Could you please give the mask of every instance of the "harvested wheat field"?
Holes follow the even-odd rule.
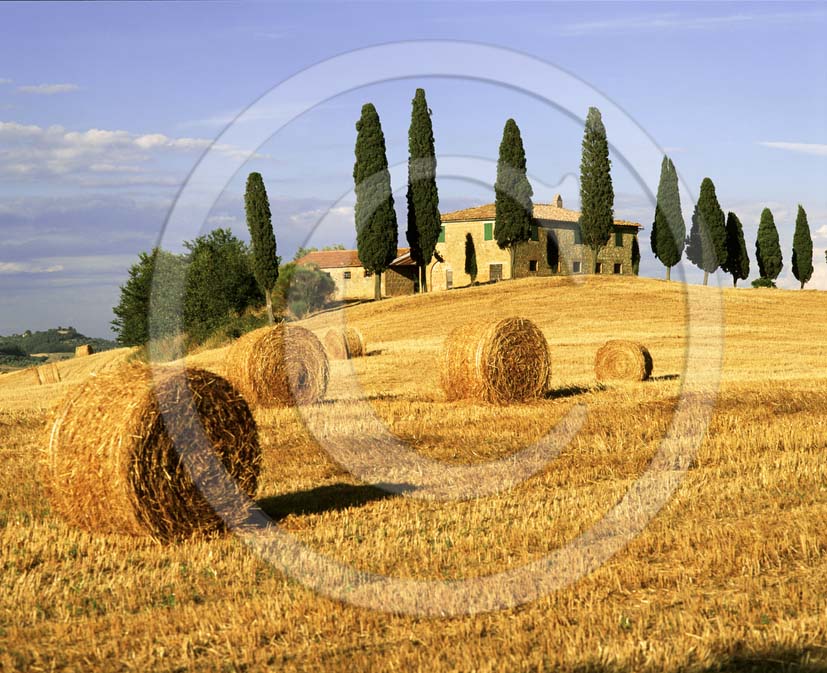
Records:
[[[636,278],[527,279],[381,302],[317,316],[301,324],[317,333],[346,324],[361,330],[370,349],[364,358],[332,361],[325,401],[302,408],[254,409],[263,454],[257,502],[285,534],[317,553],[364,571],[407,580],[434,580],[433,600],[419,603],[424,612],[439,614],[443,581],[488,576],[539,561],[591,529],[619,502],[656,456],[685,384],[692,383],[689,420],[703,418],[704,402],[721,381],[707,433],[673,494],[639,534],[594,571],[525,604],[495,611],[445,617],[408,614],[420,584],[408,582],[384,597],[388,613],[319,595],[236,537],[200,538],[165,546],[144,538],[88,533],[70,526],[50,510],[33,466],[43,446],[46,419],[63,394],[90,374],[60,365],[60,383],[36,386],[30,376],[7,375],[0,379],[0,562],[0,670],[129,671],[808,671],[827,670],[827,294],[818,291],[724,290],[719,308],[715,289]],[[440,386],[440,354],[448,334],[472,314],[496,320],[519,315],[536,323],[548,342],[553,365],[548,394],[526,403],[501,406],[465,400],[447,402]],[[419,496],[403,484],[416,475],[389,460],[375,470],[398,488],[382,490],[360,483],[319,445],[338,447],[341,436],[359,437],[365,451],[395,440],[429,463],[482,466],[538,442],[563,416],[584,409],[582,424],[548,464],[512,488],[452,502]],[[593,362],[600,346],[613,338],[645,343],[656,365],[650,381],[599,384]],[[192,364],[222,374],[227,348],[191,357]],[[358,602],[365,596],[355,584],[338,592]],[[657,461],[664,473],[678,474],[680,463]],[[77,360],[91,367],[98,354]],[[696,373],[684,371],[688,356]]]

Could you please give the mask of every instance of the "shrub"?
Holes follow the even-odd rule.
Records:
[[[762,277],[755,280],[753,280],[751,284],[753,288],[776,288],[776,284],[773,280],[769,278]]]

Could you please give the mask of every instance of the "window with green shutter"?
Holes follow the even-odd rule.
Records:
[[[538,226],[536,225],[532,225],[531,228],[531,240],[534,241],[539,241],[539,235]]]
[[[623,235],[622,231],[617,230],[616,232],[615,230],[615,246],[618,247],[622,247],[623,245]]]
[[[441,228],[440,233],[438,238],[438,242],[445,242],[445,227],[444,224]]]
[[[575,227],[574,232],[574,243],[577,244],[582,244],[582,232],[579,226],[579,225]]]
[[[484,240],[493,240],[493,222],[484,222]]]

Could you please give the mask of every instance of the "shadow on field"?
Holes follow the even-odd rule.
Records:
[[[665,374],[663,375],[650,377],[649,381],[654,381],[652,382],[661,381],[666,381],[675,380],[680,378],[680,374]]]
[[[547,399],[562,399],[592,392],[598,392],[606,389],[602,384],[597,384],[597,385],[589,387],[574,385],[556,388],[550,390],[546,392],[545,397]]]
[[[690,670],[696,673],[827,673],[827,661],[825,657],[826,648],[816,647],[805,649],[780,648],[751,652],[738,651],[721,655],[717,663],[703,667],[680,667],[663,669],[668,673],[682,673]],[[630,669],[596,662],[575,668],[576,673],[627,673]]]
[[[366,485],[356,485],[344,483],[338,483],[301,491],[263,498],[257,501],[257,505],[274,520],[280,520],[290,515],[316,514],[362,506],[371,502],[397,496],[413,488],[406,484],[387,484],[382,488]]]

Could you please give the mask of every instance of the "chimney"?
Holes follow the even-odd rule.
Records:
[[[560,194],[556,194],[553,198],[552,203],[552,205],[558,208],[562,208],[563,207],[563,203],[562,198]]]

